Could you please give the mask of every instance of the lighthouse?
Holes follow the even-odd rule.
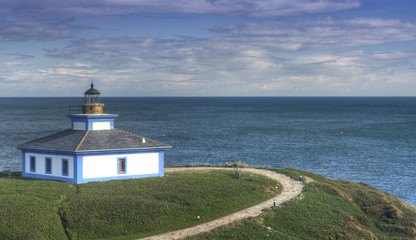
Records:
[[[116,114],[107,114],[103,113],[104,104],[100,102],[100,92],[94,88],[94,84],[91,82],[91,88],[84,92],[84,102],[80,105],[82,110],[82,114],[71,114],[67,116],[71,119],[71,126],[73,130],[110,130],[114,129],[114,119],[119,116]]]
[[[121,179],[156,177],[164,176],[164,151],[171,149],[170,145],[115,128],[114,124],[117,114],[108,114],[103,111],[104,104],[100,102],[100,93],[91,82],[91,87],[84,92],[84,101],[80,104],[81,113],[69,114],[71,128],[64,131],[43,137],[18,145],[22,153],[22,176],[33,178],[57,180],[74,183],[84,183],[94,181],[103,181]]]

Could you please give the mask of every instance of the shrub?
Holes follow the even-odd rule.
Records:
[[[245,163],[240,161],[235,162],[231,161],[229,162],[227,162],[223,165],[221,165],[219,166],[226,167],[241,168],[245,168],[249,166]]]

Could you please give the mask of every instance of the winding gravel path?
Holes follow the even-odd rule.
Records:
[[[250,168],[242,168],[242,172],[250,172],[263,175],[271,178],[279,182],[283,185],[283,191],[272,198],[261,203],[253,206],[228,215],[199,225],[163,234],[146,237],[139,240],[152,239],[152,240],[169,239],[179,239],[205,232],[210,231],[218,227],[229,224],[236,221],[251,217],[255,217],[261,214],[262,209],[272,207],[275,200],[277,206],[289,200],[294,198],[300,194],[304,185],[301,181],[296,181],[282,174],[267,170]],[[197,167],[195,168],[165,168],[165,173],[184,171],[190,171],[229,170],[234,170],[231,168],[209,167]]]

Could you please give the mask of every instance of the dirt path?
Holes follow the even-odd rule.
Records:
[[[294,180],[282,174],[267,170],[248,168],[241,168],[242,171],[250,172],[263,175],[271,178],[279,182],[283,185],[283,191],[279,194],[270,199],[258,204],[223,217],[199,225],[163,234],[146,237],[139,240],[152,239],[152,240],[167,239],[179,239],[198,234],[203,232],[207,232],[218,227],[229,224],[235,221],[241,220],[250,217],[255,217],[261,214],[262,209],[272,207],[275,201],[277,206],[299,195],[301,192],[304,186],[302,182]],[[183,171],[193,171],[198,170],[198,171],[221,170],[233,170],[232,168],[202,167],[198,167],[196,168],[166,168],[164,173]]]

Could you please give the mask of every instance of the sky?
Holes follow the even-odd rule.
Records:
[[[92,81],[103,96],[339,96],[416,96],[416,0],[174,0],[13,0],[0,0],[0,97],[63,96],[82,96]]]

